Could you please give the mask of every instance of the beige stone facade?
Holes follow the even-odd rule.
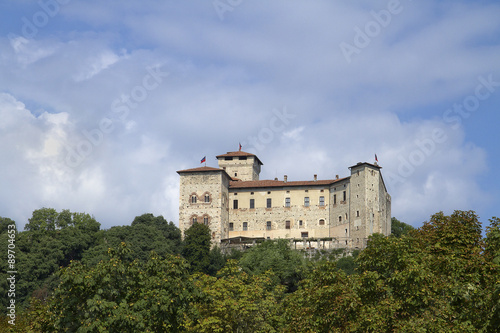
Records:
[[[217,156],[219,168],[204,167],[178,171],[180,178],[179,226],[182,233],[194,223],[205,223],[211,228],[213,245],[230,243],[232,240],[273,239],[283,238],[292,239],[301,246],[307,246],[312,240],[316,246],[330,248],[334,247],[363,248],[366,244],[367,237],[374,233],[391,234],[391,198],[387,191],[378,164],[360,163],[350,167],[350,177],[320,180],[316,176],[310,181],[288,181],[286,176],[281,180],[258,180],[262,162],[255,155],[240,151]]]

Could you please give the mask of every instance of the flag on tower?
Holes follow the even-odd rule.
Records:
[[[375,161],[378,162],[378,159],[376,153],[375,156]]]
[[[206,156],[202,158],[200,164],[206,162]]]
[[[239,143],[239,151],[241,151],[242,147],[241,143]]]

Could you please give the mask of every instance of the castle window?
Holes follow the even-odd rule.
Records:
[[[250,199],[250,203],[249,206],[250,204],[250,209],[254,209],[255,207],[255,199]]]
[[[325,224],[325,220],[324,219],[320,219],[319,221],[319,225],[324,225]]]
[[[254,195],[254,192],[249,193],[252,195]]]
[[[198,223],[197,222],[197,217],[193,217],[192,220],[192,224]]]
[[[247,160],[247,156],[241,156],[240,155],[239,160]]]
[[[290,207],[291,203],[290,198],[288,197],[286,198],[285,199],[285,207]]]
[[[343,201],[346,201],[346,191],[343,191]]]
[[[324,206],[325,204],[325,200],[324,196],[320,196],[319,200],[319,204],[320,206]]]
[[[336,205],[337,203],[337,199],[336,194],[334,194],[333,199],[333,204]]]
[[[237,173],[235,173],[234,176],[237,177]]]
[[[356,217],[360,217],[360,213],[358,209],[356,212]]]
[[[197,201],[197,196],[196,195],[192,195],[191,198],[191,203],[196,203]]]
[[[233,200],[233,209],[238,209],[238,200]]]
[[[304,200],[304,205],[305,207],[309,207],[309,197],[305,197]]]
[[[234,225],[231,221],[229,224],[229,231],[233,231],[234,229]]]
[[[272,221],[267,221],[266,224],[266,228],[267,230],[271,230],[272,227],[271,222]]]
[[[305,190],[306,194],[308,191],[309,190]]]
[[[225,157],[225,160],[231,160],[234,158],[230,157]]]
[[[290,229],[290,221],[286,221],[285,224],[285,229]]]
[[[247,231],[248,229],[248,222],[243,222],[243,231]]]
[[[308,238],[308,232],[301,232],[301,237],[304,238]]]
[[[342,222],[342,216],[339,216],[339,222]]]
[[[208,217],[204,217],[204,224],[207,225],[208,225],[209,221]]]
[[[348,214],[346,212],[345,216],[345,220],[349,219],[348,218]]]
[[[299,226],[302,226],[303,225],[303,221],[301,220],[299,220]]]
[[[208,203],[210,202],[210,196],[211,195],[207,194],[205,196],[205,202]]]
[[[271,198],[267,198],[267,203],[266,207],[269,208],[273,207],[272,206],[272,199]]]

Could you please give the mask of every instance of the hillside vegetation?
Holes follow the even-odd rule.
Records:
[[[101,230],[99,222],[87,214],[44,208],[34,211],[24,231],[20,232],[12,226],[15,222],[7,218],[0,218],[0,263],[4,268],[0,275],[0,291],[4,296],[0,300],[4,312],[0,321],[0,332],[380,332],[500,332],[500,219],[492,218],[484,233],[476,214],[471,211],[455,211],[450,217],[437,212],[417,230],[393,217],[393,235],[388,237],[378,234],[371,235],[366,249],[349,254],[337,250],[308,260],[301,252],[290,249],[286,240],[267,241],[244,252],[234,252],[224,255],[218,248],[210,249],[210,231],[204,224],[193,224],[182,241],[179,229],[161,216],[146,214],[136,217],[130,225]],[[12,283],[10,268],[15,268],[15,295],[11,295]],[[15,302],[15,316],[7,316],[13,298]],[[15,255],[7,251],[15,246]]]

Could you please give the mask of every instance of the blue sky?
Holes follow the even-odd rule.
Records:
[[[33,1],[5,0],[0,5],[0,148],[0,216],[9,217],[24,225],[34,209],[49,207],[93,214],[106,227],[129,224],[135,216],[148,212],[178,223],[178,170],[197,166],[205,154],[208,166],[216,166],[215,156],[239,148],[257,154],[264,164],[261,179],[287,176],[289,180],[325,179],[349,175],[348,167],[360,161],[373,162],[376,152],[392,201],[392,216],[418,227],[437,211],[475,210],[483,222],[498,214],[500,180],[495,169],[499,165],[500,53],[500,4],[496,1],[371,1],[358,2],[217,0],[213,1],[144,1],[50,0]]]

